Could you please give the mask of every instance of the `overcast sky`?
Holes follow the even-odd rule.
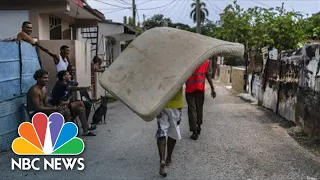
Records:
[[[162,14],[166,17],[170,17],[173,22],[179,22],[187,24],[194,27],[194,24],[190,17],[191,6],[192,0],[136,0],[137,10],[137,21],[143,22],[143,15],[144,13],[147,19],[156,14]],[[320,0],[237,0],[241,7],[245,8],[257,6],[264,7],[271,7],[280,6],[283,1],[286,9],[291,10],[301,11],[305,13],[312,14],[320,11]],[[132,5],[132,0],[86,0],[93,8],[97,9],[105,14],[106,19],[111,19],[115,22],[123,22],[123,16],[132,16],[132,10],[130,9]],[[219,13],[221,13],[226,5],[232,3],[232,0],[202,0],[207,4],[207,8],[209,11],[209,19],[215,21],[219,19]]]

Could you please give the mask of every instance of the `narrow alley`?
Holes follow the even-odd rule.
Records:
[[[197,141],[189,139],[190,133],[188,127],[187,108],[183,108],[183,116],[181,128],[182,140],[177,142],[173,155],[173,164],[167,169],[168,175],[166,179],[316,179],[320,178],[320,159],[303,148],[287,134],[286,130],[279,126],[277,122],[278,116],[260,107],[251,105],[234,96],[224,87],[216,83],[217,98],[213,100],[207,91],[205,102],[203,131]],[[85,159],[85,167],[84,171],[21,171],[10,171],[10,158],[16,156],[9,152],[3,153],[0,159],[1,179],[22,179],[26,180],[43,179],[71,179],[75,180],[104,179],[162,179],[158,173],[159,163],[155,134],[157,128],[156,121],[144,122],[121,103],[117,102],[109,105],[107,116],[107,124],[99,124],[96,137],[86,137],[84,154],[80,155]]]

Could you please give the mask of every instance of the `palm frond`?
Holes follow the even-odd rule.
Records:
[[[209,16],[209,12],[208,9],[204,8],[202,9],[201,10],[207,15],[205,16]]]
[[[193,16],[196,14],[196,10],[194,8],[190,13],[190,18],[193,19]]]

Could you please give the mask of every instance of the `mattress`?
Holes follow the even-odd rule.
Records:
[[[116,59],[104,73],[99,78],[99,82],[103,88],[122,102],[145,121],[152,121],[162,110],[184,84],[187,79],[192,75],[194,70],[206,60],[213,56],[242,56],[244,53],[244,45],[237,43],[233,43],[216,39],[187,31],[166,27],[160,27],[148,30],[139,36],[132,42],[128,46]]]

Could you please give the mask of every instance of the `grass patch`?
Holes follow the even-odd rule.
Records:
[[[110,103],[114,103],[118,101],[119,100],[113,97],[110,97],[108,102]]]

